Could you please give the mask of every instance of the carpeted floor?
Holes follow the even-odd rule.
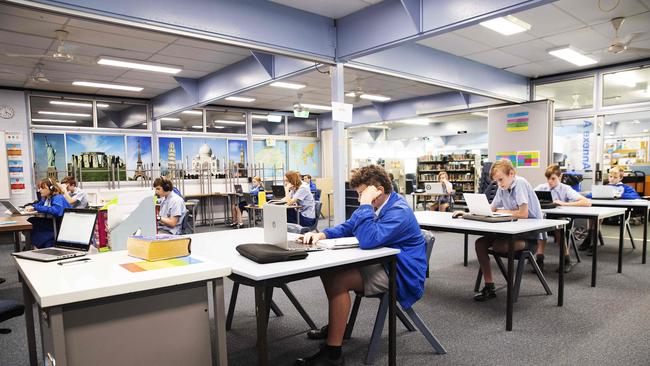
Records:
[[[496,300],[486,303],[477,303],[472,300],[472,289],[477,269],[477,262],[471,249],[469,267],[462,266],[462,235],[437,233],[431,261],[432,276],[427,280],[425,296],[414,307],[448,351],[447,355],[436,355],[418,332],[409,333],[398,321],[398,365],[650,365],[650,264],[641,265],[641,241],[637,239],[637,249],[632,251],[628,239],[625,245],[623,274],[616,274],[617,243],[618,227],[604,225],[605,245],[599,252],[598,288],[590,288],[591,257],[587,257],[566,278],[565,307],[557,308],[557,247],[551,243],[547,249],[546,274],[554,294],[546,297],[536,277],[527,271],[522,286],[519,302],[515,304],[514,331],[505,333],[505,289],[500,291]],[[274,298],[285,314],[282,318],[271,316],[269,327],[270,365],[292,365],[295,358],[311,353],[318,348],[318,342],[307,340],[304,334],[308,327],[288,300],[279,290]],[[251,288],[241,287],[232,331],[228,332],[229,365],[256,365],[253,293]],[[345,343],[344,352],[347,365],[362,365],[378,304],[377,300],[363,299],[352,340]],[[27,365],[27,358],[24,316],[2,323],[0,327],[13,329],[10,335],[0,335],[0,365]],[[289,284],[292,290],[319,326],[325,323],[327,316],[326,299],[318,278]],[[22,296],[10,254],[13,245],[0,245],[0,276],[8,280],[0,286],[0,297],[20,300]],[[387,331],[386,327],[380,356],[376,364],[387,364]],[[635,239],[642,238],[640,227],[633,227]],[[227,301],[232,283],[226,280]],[[506,283],[502,278],[496,277],[498,287]]]

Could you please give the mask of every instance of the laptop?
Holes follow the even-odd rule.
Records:
[[[239,194],[243,194],[243,189],[241,184],[234,184],[234,187],[235,193]]]
[[[506,213],[499,213],[493,212],[485,194],[478,194],[464,193],[463,196],[466,202],[470,212],[463,215],[463,219],[476,220],[474,221],[497,222],[515,221],[517,219],[513,215]]]
[[[97,215],[97,211],[85,209],[65,209],[54,247],[13,253],[15,257],[45,262],[55,261],[74,257],[78,257],[86,255],[91,245],[95,227]]]
[[[30,214],[24,210],[21,210],[14,206],[10,201],[6,200],[0,200],[0,204],[1,204],[13,215],[25,215]]]
[[[593,185],[592,188],[592,199],[616,199],[620,198],[621,193],[616,187],[607,185]]]
[[[272,185],[272,191],[274,200],[277,199],[281,199],[285,197],[285,187],[282,185]]]
[[[425,192],[426,194],[439,195],[444,195],[447,193],[444,193],[442,183],[438,182],[432,182],[430,183],[425,183],[424,186]]]
[[[553,201],[552,193],[549,191],[535,191],[535,193],[540,203],[541,208],[544,209],[549,209],[556,208],[557,206]]]
[[[287,217],[286,208],[281,206],[267,204],[263,208],[264,238],[265,243],[274,245],[280,248],[288,250],[318,251],[323,249],[316,246],[306,245],[299,241],[287,239]]]

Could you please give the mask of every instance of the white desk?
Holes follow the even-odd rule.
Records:
[[[600,229],[600,222],[604,219],[610,217],[621,216],[620,225],[618,268],[618,273],[622,273],[622,257],[624,230],[624,217],[626,210],[622,208],[610,207],[588,207],[566,206],[559,206],[552,209],[546,209],[542,210],[546,217],[553,218],[581,218],[590,220],[591,223],[590,228],[592,232],[592,246],[593,250],[591,284],[592,288],[596,286],[597,270],[597,257],[598,241]]]
[[[628,211],[635,209],[645,208],[643,211],[643,241],[642,260],[642,264],[646,264],[647,243],[648,221],[648,212],[650,209],[650,201],[642,199],[626,200],[599,200],[595,199],[591,200],[592,206],[607,207],[615,207],[624,208]],[[631,234],[628,230],[633,247],[635,245]]]
[[[269,314],[269,305],[274,287],[290,282],[338,271],[349,268],[354,268],[376,263],[389,263],[389,291],[390,295],[389,318],[389,365],[396,365],[395,320],[396,287],[395,282],[395,259],[400,250],[388,248],[380,248],[372,250],[351,249],[339,250],[329,250],[309,253],[308,257],[302,260],[264,264],[258,264],[240,255],[235,249],[237,245],[247,243],[262,243],[264,235],[262,227],[236,230],[197,234],[192,235],[192,252],[202,257],[218,259],[227,263],[232,267],[231,277],[237,281],[255,288],[255,296],[257,324],[257,339],[258,365],[268,365],[267,344],[267,326]]]
[[[415,215],[420,227],[427,230],[433,230],[465,234],[467,244],[467,235],[478,235],[501,234],[509,239],[508,252],[507,291],[506,330],[512,331],[513,303],[512,293],[514,273],[514,236],[518,235],[556,230],[564,230],[567,221],[561,220],[535,219],[525,219],[512,222],[492,223],[469,220],[465,220],[461,218],[453,219],[452,213],[429,211],[416,211]],[[564,270],[564,248],[566,244],[563,235],[559,245],[560,255],[560,265],[558,287],[558,306],[563,306]]]
[[[202,263],[163,269],[132,273],[118,264],[140,261],[127,255],[125,250],[88,256],[92,261],[60,266],[56,262],[46,263],[15,258],[23,286],[27,330],[31,365],[37,365],[32,310],[34,299],[39,307],[43,354],[46,359],[49,355],[56,360],[57,365],[75,365],[108,364],[203,365],[210,364],[227,365],[225,333],[223,278],[231,273],[230,268],[221,262],[207,260],[196,256]],[[208,312],[208,291],[214,297],[214,307]],[[216,322],[213,326],[209,318],[212,311]]]

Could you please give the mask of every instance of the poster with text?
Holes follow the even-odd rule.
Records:
[[[24,160],[24,143],[21,132],[5,132],[5,138],[7,153],[8,172],[10,179],[10,186],[11,194],[21,194],[25,193]]]

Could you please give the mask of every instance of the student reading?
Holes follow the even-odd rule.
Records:
[[[561,178],[562,174],[559,166],[554,164],[547,167],[545,171],[545,176],[547,179],[547,183],[538,185],[534,191],[550,191],[553,199],[553,202],[559,206],[578,206],[587,207],[591,206],[591,202],[586,198],[574,190],[569,186],[561,182]],[[544,251],[547,240],[538,240],[536,255],[536,261],[540,269],[544,271]],[[568,246],[565,246],[565,273],[569,273],[573,266],[571,262]],[[560,234],[559,231],[555,233],[557,239]]]
[[[44,213],[53,216],[55,220],[59,220],[63,217],[65,209],[70,207],[63,195],[56,178],[43,178],[38,185],[38,190],[41,196],[40,201],[32,206],[26,207],[26,211]],[[53,223],[51,217],[31,217],[27,220],[32,224],[32,230],[31,235],[32,245],[37,248],[53,247],[55,240]]]
[[[173,191],[173,183],[169,179],[162,177],[155,179],[153,183],[156,196],[162,199],[158,216],[156,218],[158,222],[158,232],[161,233],[177,235],[181,234],[181,225],[186,213],[185,203],[182,198]]]
[[[350,186],[358,192],[360,206],[347,221],[335,227],[326,229],[321,233],[308,233],[303,237],[305,242],[316,242],[321,239],[356,236],[361,249],[372,249],[385,246],[400,249],[397,259],[397,298],[403,308],[409,308],[423,296],[426,267],[426,244],[414,215],[404,198],[392,191],[392,185],[388,175],[382,167],[371,165],[357,169],[350,179]],[[326,344],[314,355],[296,360],[296,365],[343,365],[343,359],[341,346],[351,303],[349,290],[362,292],[366,295],[380,294],[388,291],[388,277],[385,268],[380,264],[350,269],[326,275],[321,277],[329,303],[329,324],[316,332],[310,338],[327,338]]]
[[[498,184],[498,190],[491,204],[492,211],[497,212],[508,213],[520,219],[534,218],[539,219],[543,218],[540,204],[530,184],[525,178],[518,176],[510,160],[502,159],[493,164],[490,171],[490,177]],[[481,291],[473,297],[475,301],[485,301],[497,297],[493,280],[488,250],[491,246],[495,252],[506,252],[508,248],[508,240],[502,236],[494,234],[481,237],[475,243],[475,248],[480,267],[484,277],[485,285]],[[522,250],[525,246],[525,239],[538,239],[538,235],[532,235],[514,239],[514,250]]]

